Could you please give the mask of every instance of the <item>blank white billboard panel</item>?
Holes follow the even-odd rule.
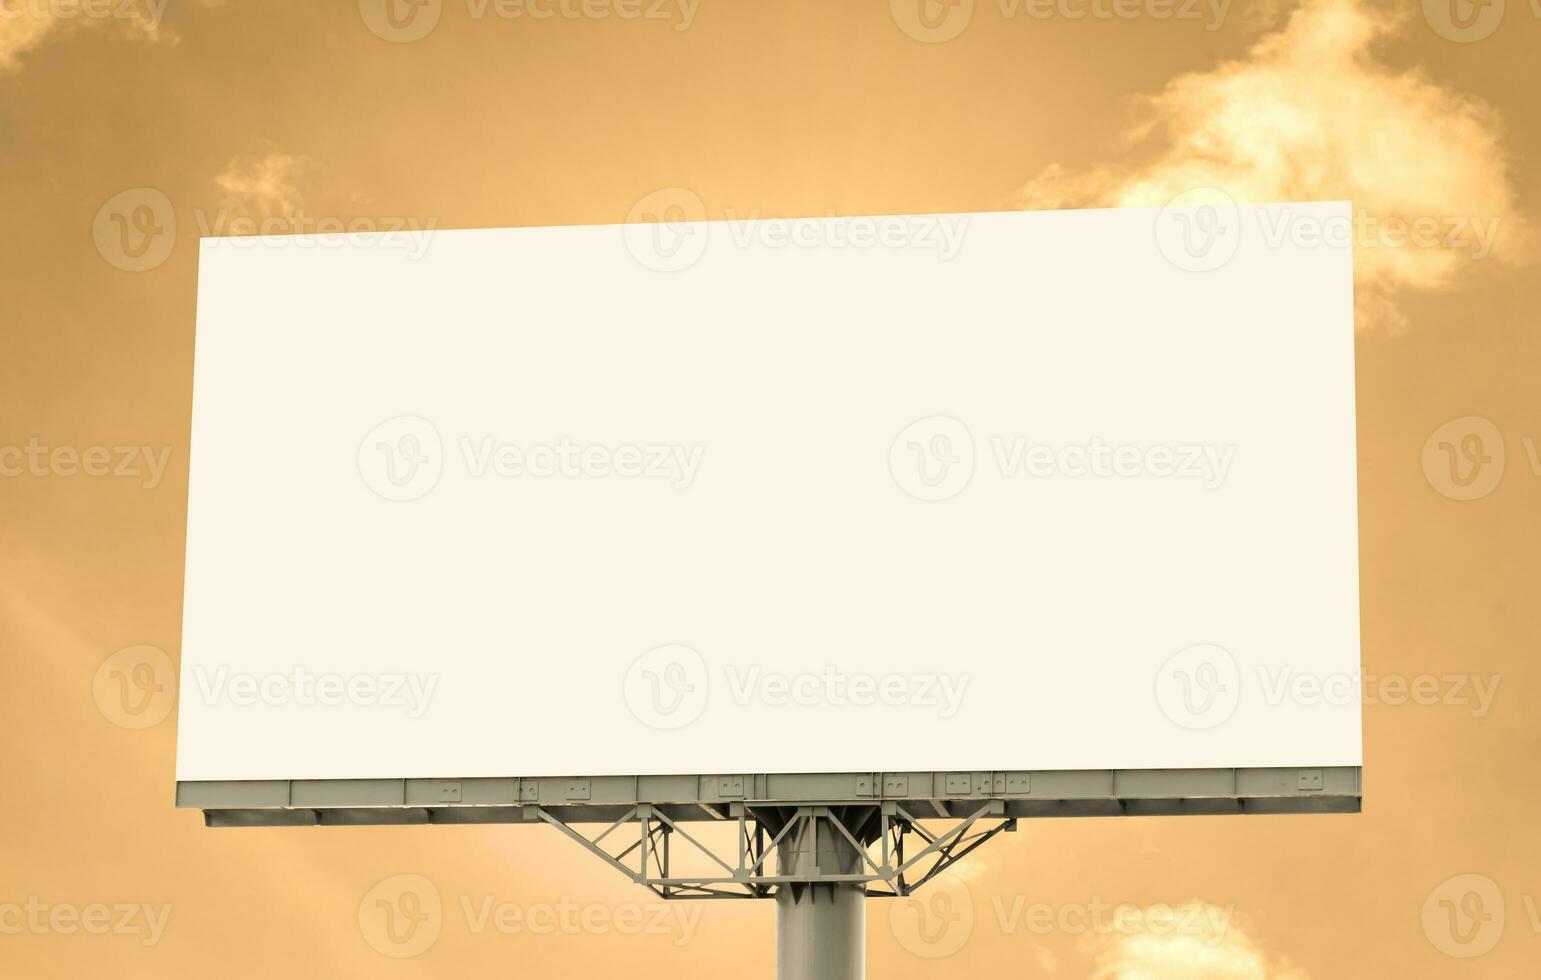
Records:
[[[1352,291],[1348,204],[1325,204],[694,223],[454,231],[428,234],[204,240],[200,261],[178,763],[180,781],[764,772],[1350,766],[1361,764]]]

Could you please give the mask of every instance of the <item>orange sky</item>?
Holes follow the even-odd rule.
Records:
[[[16,462],[2,447],[148,447],[130,476],[92,476],[63,465],[0,474],[0,782],[0,976],[442,976],[480,969],[586,976],[720,971],[771,976],[772,909],[764,902],[665,907],[547,829],[517,827],[211,831],[172,805],[175,710],[144,728],[97,680],[114,651],[144,645],[178,656],[197,238],[267,221],[269,230],[312,232],[323,219],[359,227],[470,227],[619,221],[657,188],[689,187],[713,217],[882,213],[1157,203],[1195,187],[1218,186],[1237,199],[1351,198],[1374,227],[1426,218],[1453,235],[1425,244],[1358,242],[1362,585],[1365,673],[1394,683],[1431,675],[1499,685],[1487,711],[1458,694],[1421,704],[1382,695],[1365,708],[1366,812],[1351,816],[1036,821],[989,847],[947,887],[955,918],[926,920],[946,905],[869,909],[871,975],[932,978],[974,971],[1035,978],[1284,980],[1369,977],[1530,977],[1541,958],[1541,839],[1535,832],[1540,621],[1533,599],[1541,540],[1541,412],[1533,228],[1537,218],[1541,12],[1528,0],[1434,0],[1389,12],[1349,0],[1291,3],[933,0],[546,2],[429,1],[415,20],[387,18],[384,3],[135,2],[87,7],[43,0],[0,0],[0,276],[0,468]],[[431,945],[400,960],[361,917],[378,883],[394,889],[422,874],[443,902]],[[1099,907],[1195,906],[1190,929],[1142,912],[1134,929],[1095,925]],[[281,446],[252,446],[253,465],[282,465]]]

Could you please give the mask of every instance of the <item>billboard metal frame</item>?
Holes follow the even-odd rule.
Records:
[[[611,823],[642,804],[672,822],[730,819],[732,806],[870,806],[887,800],[928,819],[965,819],[985,801],[999,801],[1002,817],[1330,813],[1359,812],[1362,793],[1362,768],[1355,766],[1324,767],[1009,771],[984,770],[786,774],[741,774],[496,778],[186,781],[177,783],[177,806],[204,810],[208,826],[525,823],[541,810],[560,815],[562,823]]]
[[[619,872],[666,900],[771,899],[777,907],[777,980],[860,980],[865,974],[865,899],[908,896],[999,834],[1016,831],[1019,819],[1039,817],[1358,813],[1362,802],[1362,768],[1340,767],[1271,768],[904,772],[404,779],[286,780],[178,782],[177,806],[202,809],[210,827],[528,824],[550,825]],[[727,845],[707,843],[704,823],[734,828]],[[682,873],[674,859],[682,847],[692,851],[690,869]],[[707,873],[691,873],[704,859]]]

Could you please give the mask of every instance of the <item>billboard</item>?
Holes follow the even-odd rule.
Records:
[[[1361,762],[1352,285],[1347,203],[685,222],[670,208],[630,225],[203,240],[200,256],[177,774],[182,781],[890,771],[1358,766]]]

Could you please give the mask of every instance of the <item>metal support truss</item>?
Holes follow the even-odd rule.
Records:
[[[666,899],[768,899],[786,887],[797,893],[807,886],[852,886],[873,897],[907,896],[999,833],[1016,831],[1016,818],[1006,817],[1002,801],[986,800],[965,817],[920,817],[893,801],[840,805],[731,804],[729,814],[715,813],[723,822],[737,822],[736,854],[720,854],[659,809],[639,803],[591,837],[563,818],[560,807],[532,807],[535,817],[553,826],[634,881]],[[676,874],[672,861],[676,838],[721,870],[710,874]],[[922,825],[922,820],[956,820],[954,827],[933,831]]]

